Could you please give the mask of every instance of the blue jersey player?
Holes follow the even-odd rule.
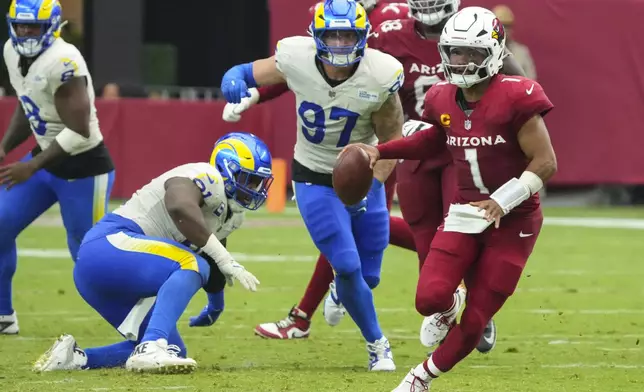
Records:
[[[163,174],[136,192],[132,198],[112,213],[105,216],[86,236],[80,248],[74,272],[75,284],[82,298],[127,339],[110,346],[80,349],[72,335],[62,335],[35,364],[35,371],[90,369],[121,366],[134,371],[167,373],[192,371],[197,363],[187,356],[186,348],[175,326],[195,293],[202,287],[208,294],[209,303],[199,316],[191,319],[190,326],[201,326],[213,324],[223,310],[223,289],[227,281],[237,280],[248,290],[255,291],[259,281],[235,261],[224,245],[228,235],[241,226],[245,210],[255,210],[263,204],[272,181],[270,152],[264,143],[254,135],[243,133],[230,133],[217,141],[210,162],[185,164]]]
[[[369,371],[394,371],[395,367],[390,345],[379,326],[371,290],[379,284],[383,253],[389,241],[389,218],[383,185],[395,165],[395,161],[386,161],[375,167],[373,185],[367,197],[357,205],[344,206],[332,189],[332,171],[339,152],[349,143],[364,143],[372,145],[401,137],[403,117],[400,101],[396,93],[403,81],[403,69],[401,63],[389,55],[366,47],[370,27],[364,7],[352,0],[328,0],[317,5],[310,29],[311,37],[290,37],[281,40],[273,57],[233,67],[223,77],[222,90],[228,102],[237,103],[249,96],[248,87],[286,82],[296,96],[296,110],[298,115],[297,134],[292,171],[297,204],[310,235],[315,244],[331,263],[336,275],[330,298],[342,309],[341,303],[360,329],[366,341],[369,354]]]
[[[114,166],[103,141],[94,104],[94,90],[87,66],[78,49],[60,38],[62,10],[58,0],[12,0],[7,17],[10,37],[4,45],[3,54],[12,87],[15,89],[19,102],[0,144],[0,161],[33,133],[38,146],[19,162],[0,167],[0,334],[15,334],[19,332],[18,322],[12,301],[12,281],[17,262],[16,237],[32,222],[55,203],[59,202],[71,257],[76,259],[79,246],[86,232],[104,215],[114,179]]]

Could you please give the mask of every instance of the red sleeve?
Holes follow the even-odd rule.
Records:
[[[288,85],[285,83],[280,84],[272,85],[260,87],[258,89],[259,95],[259,99],[258,103],[262,103],[268,101],[278,97],[289,91]]]
[[[440,127],[431,127],[431,128],[419,131],[408,137],[388,142],[377,146],[380,153],[380,159],[395,159],[418,160],[423,160],[434,155],[438,154],[439,149],[442,151],[445,141],[445,134]]]
[[[371,24],[374,29],[383,23],[387,21],[401,19],[405,19],[409,17],[409,9],[407,3],[386,3],[382,2],[375,6],[377,7],[368,15]]]
[[[383,50],[384,42],[383,43],[384,38],[382,30],[378,27],[376,27],[374,32],[370,36],[368,40],[368,47],[379,50],[385,52],[387,50]]]
[[[429,123],[437,127],[441,127],[440,119],[435,114],[433,108],[433,103],[436,98],[440,90],[437,86],[441,84],[436,84],[432,86],[431,85],[425,96],[424,103],[424,108],[423,113],[420,120]]]
[[[528,120],[537,115],[545,116],[554,106],[548,98],[540,85],[536,82],[526,79],[515,92],[519,97],[513,105],[512,127],[518,132]]]

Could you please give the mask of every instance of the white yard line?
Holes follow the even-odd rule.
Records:
[[[599,218],[594,218],[572,217],[568,218],[554,217],[547,217],[544,221],[544,225],[590,228],[621,229],[644,230],[644,219]],[[233,253],[237,260],[243,262],[314,262],[316,259],[315,255],[277,255]],[[36,258],[69,258],[69,252],[65,249],[53,249],[23,248],[17,250],[20,256]],[[587,271],[581,270],[560,270],[556,271],[548,271],[547,274],[574,275],[581,275],[592,274]],[[630,274],[633,272],[605,271],[601,274],[619,275]],[[51,220],[51,216],[46,218]]]

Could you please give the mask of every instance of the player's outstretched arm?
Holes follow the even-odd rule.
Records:
[[[8,128],[0,144],[0,162],[4,157],[4,155],[10,152],[24,142],[31,134],[30,126],[26,116],[20,104],[18,104],[13,114]]]
[[[402,128],[404,121],[403,111],[400,99],[398,93],[392,93],[389,97],[383,104],[380,109],[372,114],[372,122],[374,127],[375,133],[378,138],[380,144],[385,143],[402,138]],[[384,183],[393,170],[396,164],[396,160],[381,160],[374,165],[374,177]]]
[[[197,246],[212,259],[231,285],[233,279],[238,280],[247,290],[254,291],[259,283],[256,277],[235,261],[231,254],[227,251],[225,247],[207,227],[201,208],[205,202],[200,189],[191,179],[182,177],[175,177],[167,180],[165,184],[166,191],[164,201],[168,213],[179,231],[185,236],[188,241]]]
[[[49,147],[39,154],[34,157],[32,161],[35,166],[36,170],[46,167],[60,158],[70,154],[81,145],[85,143],[91,134],[89,128],[90,120],[91,106],[90,99],[87,92],[87,81],[85,76],[80,76],[71,78],[58,87],[54,95],[54,101],[57,112],[66,128],[58,134]]]
[[[410,136],[383,144],[377,146],[378,155],[379,159],[394,159],[417,160],[422,160],[427,158],[438,152],[436,150],[442,147],[445,142],[445,132],[437,126],[432,126],[423,122],[422,129],[412,132]]]
[[[252,67],[255,80],[259,86],[275,85],[276,84],[286,83],[286,80],[284,76],[277,66],[277,61],[274,55],[271,57],[254,61]]]
[[[221,86],[221,90],[226,100],[230,103],[237,104],[241,102],[243,98],[247,98],[252,97],[248,89],[259,86],[278,84],[285,82],[284,76],[277,67],[275,57],[272,57],[255,61],[255,62],[237,65],[228,70],[223,76]]]

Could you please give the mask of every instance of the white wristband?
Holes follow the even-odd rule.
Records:
[[[232,256],[216,237],[214,234],[211,234],[207,242],[201,249],[217,263],[217,265],[224,265],[234,261]]]
[[[533,195],[538,192],[543,188],[543,181],[539,176],[532,172],[528,171],[524,171],[518,180],[530,189],[531,195]]]
[[[251,104],[249,107],[258,103],[260,96],[257,88],[249,88],[248,90],[250,94],[251,95],[249,99]]]
[[[519,180],[516,178],[512,178],[496,190],[489,198],[493,200],[500,206],[505,214],[509,213],[513,209],[531,196],[530,189]]]
[[[64,128],[55,138],[57,142],[66,153],[72,154],[77,151],[84,146],[88,139],[75,132],[68,128]]]

